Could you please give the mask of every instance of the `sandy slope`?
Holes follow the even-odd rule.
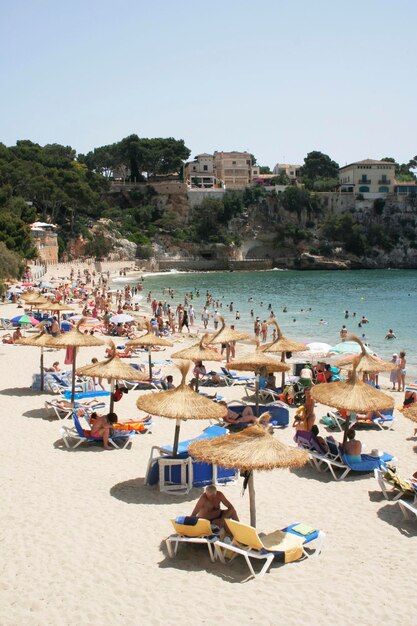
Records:
[[[0,579],[0,623],[4,626],[43,625],[186,624],[297,624],[302,623],[354,625],[383,621],[408,626],[415,622],[415,599],[417,524],[403,522],[398,505],[384,501],[372,476],[351,477],[339,484],[318,473],[309,466],[297,472],[277,471],[255,475],[259,530],[269,531],[298,520],[325,530],[328,539],[321,557],[285,566],[276,565],[264,579],[237,584],[246,579],[248,572],[243,560],[236,560],[230,567],[211,563],[204,547],[181,546],[176,560],[168,560],[163,540],[170,532],[169,517],[190,512],[200,490],[194,490],[186,497],[168,496],[142,486],[151,445],[172,442],[174,422],[156,417],[153,434],[138,436],[129,450],[107,452],[97,445],[68,452],[61,443],[59,421],[45,418],[44,400],[51,396],[29,391],[33,372],[38,371],[39,355],[38,349],[0,344],[2,449],[0,465],[2,491],[0,513],[2,567]],[[399,414],[394,432],[361,431],[360,438],[371,449],[378,446],[398,457],[401,474],[407,476],[417,469],[416,454],[417,438],[410,438],[414,426]],[[241,497],[241,482],[225,488],[227,496],[234,502],[243,521],[249,520],[247,495]],[[117,406],[120,419],[138,416],[135,401],[138,392],[130,392]],[[182,439],[199,433],[204,426],[200,421],[182,424]],[[79,364],[88,362],[92,355],[103,356],[103,349],[81,350]],[[244,389],[235,387],[224,390],[228,398],[239,398]],[[290,444],[293,433],[290,427],[277,435]],[[15,307],[1,306],[1,316],[13,315]],[[56,353],[46,353],[47,365],[55,361]],[[57,354],[62,364],[64,352]]]

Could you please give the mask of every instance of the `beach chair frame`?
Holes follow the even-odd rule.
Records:
[[[405,520],[410,521],[412,520],[417,521],[417,510],[416,501],[415,499],[414,503],[407,502],[403,500],[398,500],[398,503],[400,507],[402,513]]]
[[[165,541],[169,557],[172,559],[177,555],[178,548],[180,543],[197,544],[205,544],[207,547],[211,561],[214,563],[218,555],[217,551],[214,548],[215,544],[218,540],[218,535],[213,533],[209,520],[200,519],[197,524],[207,526],[207,535],[196,537],[190,537],[184,534],[176,533],[168,537]],[[175,530],[176,523],[175,520],[171,520]],[[195,528],[191,526],[190,529]]]

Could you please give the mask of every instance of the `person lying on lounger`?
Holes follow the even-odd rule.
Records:
[[[230,409],[225,401],[220,401],[218,404],[225,406],[228,410],[227,415],[223,418],[225,422],[232,424],[240,423],[244,423],[248,424],[256,422],[256,417],[254,416],[252,408],[250,406],[246,406],[242,411],[243,412],[238,413]]]
[[[221,491],[218,491],[214,485],[209,485],[199,499],[190,515],[209,520],[214,524],[220,527],[224,527],[224,521],[227,519],[231,519],[239,521],[235,508],[233,506],[227,499]],[[220,508],[222,503],[224,505],[225,509]]]

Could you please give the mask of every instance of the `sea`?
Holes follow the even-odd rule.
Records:
[[[340,340],[340,330],[344,324],[349,332],[358,335],[372,350],[389,361],[394,353],[406,351],[408,382],[417,377],[417,340],[416,323],[417,301],[417,270],[388,270],[302,271],[280,270],[245,272],[171,272],[147,275],[144,280],[144,301],[148,291],[158,300],[167,300],[176,305],[183,301],[186,293],[193,293],[192,302],[199,320],[209,292],[219,303],[219,314],[223,315],[227,324],[234,323],[236,328],[253,333],[254,319],[258,316],[261,321],[269,318],[272,310],[285,336],[302,341],[323,341],[335,346]],[[396,339],[384,339],[389,329],[394,331]],[[173,300],[168,294],[168,288],[175,290]],[[363,316],[370,322],[358,326]],[[116,278],[114,286],[121,289],[122,285]],[[239,310],[240,320],[235,319]],[[211,319],[209,329],[214,327]],[[234,310],[229,311],[231,302]],[[127,280],[131,284],[137,281]]]

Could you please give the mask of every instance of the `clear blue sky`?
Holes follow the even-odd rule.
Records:
[[[264,0],[260,3],[246,0],[162,0],[158,2],[91,0],[2,0],[0,27],[0,73],[2,89],[0,101],[0,141],[10,146],[18,139],[30,139],[41,144],[56,142],[73,146],[79,153],[116,141],[134,132],[143,137],[171,136],[184,139],[193,154],[223,150],[247,150],[255,154],[259,163],[272,166],[277,162],[302,162],[308,151],[322,150],[342,165],[358,159],[391,156],[404,163],[417,154],[417,107],[416,54],[417,0]]]

